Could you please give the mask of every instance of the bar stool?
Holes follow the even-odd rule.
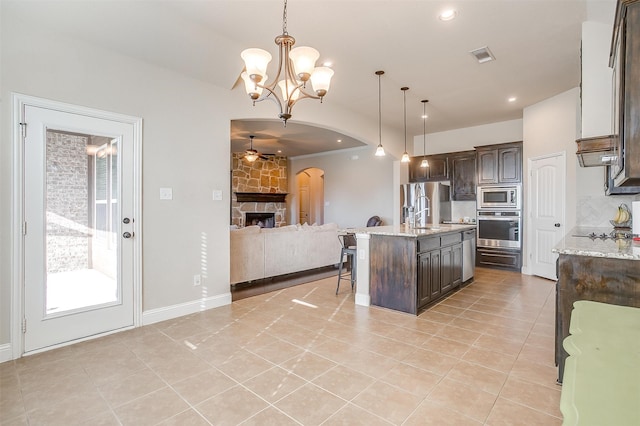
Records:
[[[354,289],[356,274],[357,250],[357,242],[354,233],[339,234],[338,237],[342,247],[340,256],[338,280],[336,291],[336,295],[338,294],[340,281],[343,277],[343,269],[344,257],[347,256],[347,261],[349,262],[351,275],[350,279],[352,292]]]

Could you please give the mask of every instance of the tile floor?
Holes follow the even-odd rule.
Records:
[[[417,317],[378,308],[356,306],[348,285],[335,296],[335,277],[237,301],[231,305],[0,364],[0,425],[237,425],[549,425],[562,424],[559,408],[560,388],[555,384],[554,349],[554,282],[510,272],[477,269],[475,282]]]

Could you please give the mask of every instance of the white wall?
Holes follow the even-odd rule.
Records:
[[[363,227],[371,216],[376,215],[380,216],[386,225],[393,223],[393,205],[399,205],[399,201],[394,200],[394,179],[392,179],[394,159],[389,156],[383,157],[375,157],[375,147],[369,146],[365,148],[359,148],[311,156],[291,157],[289,170],[290,200],[292,208],[291,217],[297,217],[297,192],[295,175],[305,169],[312,167],[324,170],[324,219],[325,223],[337,223],[339,227]]]
[[[427,134],[426,143],[426,155],[434,154],[471,150],[476,146],[521,141],[523,137],[523,121],[520,119],[470,127],[435,133]],[[413,155],[423,155],[423,146],[424,144],[423,135],[414,136],[413,151]]]
[[[206,298],[229,300],[229,136],[231,119],[254,118],[274,118],[276,111],[270,104],[253,107],[241,90],[230,91],[90,44],[50,32],[29,21],[29,15],[21,12],[21,3],[2,3],[1,40],[2,129],[0,151],[1,182],[0,251],[0,345],[10,343],[12,233],[11,210],[12,182],[12,132],[10,94],[14,92],[135,116],[143,117],[143,215],[142,219],[143,239],[143,310],[147,312]],[[355,168],[319,167],[331,172],[344,174],[345,178],[330,177],[331,214],[327,219],[350,225],[361,223],[364,216],[377,213],[390,216],[390,209],[379,208],[389,204],[387,182],[392,180],[391,167],[379,166],[393,160],[387,157],[378,163],[360,161]],[[378,138],[377,125],[360,116],[331,105],[328,99],[323,103],[308,101],[297,106],[294,118],[299,121],[331,128],[375,146]],[[385,147],[389,152],[402,152],[401,139],[397,133],[386,132]],[[363,198],[356,203],[336,194],[338,188],[360,188],[352,193]],[[173,201],[159,201],[159,187],[173,187]],[[214,202],[211,196],[214,189],[223,190],[224,201]],[[192,281],[193,274],[203,274],[202,287],[193,287]]]
[[[527,212],[528,207],[526,203],[529,180],[528,160],[534,158],[556,153],[566,152],[566,216],[564,228],[567,232],[575,225],[576,195],[578,163],[575,154],[575,141],[579,132],[580,120],[579,97],[579,89],[575,88],[560,94],[524,109],[523,144],[523,174],[524,202],[523,211]],[[530,240],[529,225],[527,221],[528,216],[525,212],[525,220],[523,238],[523,271],[527,271],[529,267],[529,253],[528,244]]]

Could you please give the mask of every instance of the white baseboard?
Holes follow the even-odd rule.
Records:
[[[367,294],[367,295],[356,293],[355,298],[355,304],[357,305],[366,306],[370,306],[370,295]]]
[[[0,363],[1,363],[12,360],[13,358],[12,348],[10,343],[6,344],[4,344],[0,345]]]
[[[147,325],[195,313],[214,308],[231,304],[232,301],[230,292],[224,294],[200,299],[188,302],[161,308],[153,309],[143,312],[142,319],[142,325]]]

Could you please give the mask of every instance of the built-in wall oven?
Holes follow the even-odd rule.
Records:
[[[477,210],[477,247],[521,249],[521,214],[519,210]]]
[[[482,186],[478,187],[477,196],[477,206],[478,210],[485,209],[492,209],[497,210],[501,209],[520,210],[521,206],[521,202],[520,185],[513,185],[511,186]]]

